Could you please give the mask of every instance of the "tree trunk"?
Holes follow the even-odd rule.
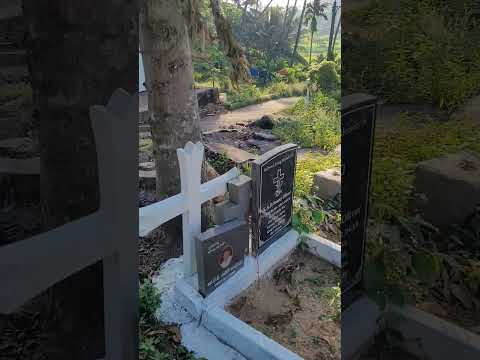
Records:
[[[40,125],[39,137],[41,149],[41,175],[42,197],[48,228],[52,228],[86,215],[98,209],[98,195],[96,153],[89,115],[89,107],[96,104],[106,104],[115,89],[120,87],[131,93],[137,92],[138,80],[133,70],[139,65],[132,53],[133,46],[125,49],[125,40],[138,41],[137,35],[133,34],[137,25],[131,13],[136,10],[134,4],[127,0],[119,1],[107,0],[100,3],[94,0],[75,1],[53,0],[24,0],[24,13],[28,26],[27,47],[34,102]]]
[[[332,7],[332,12],[331,27],[329,37],[329,41],[327,53],[327,60],[332,60],[333,52],[332,43],[333,45],[333,38],[335,29],[336,11],[337,10],[336,5],[336,1],[334,1]]]
[[[288,23],[286,30],[287,37],[289,35],[291,30],[291,26],[297,10],[297,6],[298,0],[295,0],[294,6],[292,7],[291,11],[292,13],[289,18]]]
[[[334,38],[332,44],[332,56],[334,52],[334,51],[337,38],[341,22],[340,17],[339,18],[335,32]]]
[[[142,2],[140,16],[140,48],[144,65],[149,108],[149,119],[153,143],[153,152],[155,160],[157,175],[157,195],[159,199],[180,193],[180,177],[176,149],[184,147],[188,141],[196,142],[201,140],[201,134],[197,101],[194,86],[192,62],[189,33],[185,17],[181,13],[178,1],[164,1],[146,0]]]
[[[309,60],[310,65],[312,61],[312,51],[313,43],[314,31],[312,26],[311,33],[310,49]]]
[[[41,162],[41,193],[45,231],[90,214],[98,208],[99,200],[96,151],[89,113],[90,105],[105,105],[118,87],[134,94],[138,91],[138,78],[135,70],[138,66],[137,44],[138,36],[136,3],[126,0],[108,0],[99,2],[95,0],[23,0],[23,14],[27,25],[26,44],[36,120],[39,124],[39,135]],[[84,338],[103,339],[103,309],[102,264],[98,263],[51,287],[54,315],[64,323],[77,328]],[[86,343],[72,344],[69,355],[77,356],[87,349],[79,349]],[[58,337],[58,344],[64,338]],[[96,359],[98,354],[90,354]]]
[[[283,31],[284,33],[286,29],[286,25],[289,11],[290,0],[288,0],[287,3],[284,16],[283,27]]]
[[[296,55],[297,50],[300,37],[302,28],[305,11],[306,10],[307,0],[305,0],[301,15],[297,33],[296,38],[295,44],[293,52],[290,63],[290,66],[292,66]]]
[[[146,0],[141,2],[140,15],[140,49],[145,69],[146,89],[148,93],[149,121],[151,130],[156,173],[156,194],[158,200],[175,195],[181,191],[180,174],[176,150],[185,146],[188,141],[197,142],[202,140],[197,98],[194,85],[190,36],[187,21],[181,11],[180,1],[164,1]],[[182,238],[181,217],[177,217],[164,225],[168,244],[178,243]],[[204,206],[202,224],[205,229],[211,211],[208,206]],[[202,172],[202,179],[206,178],[205,166]]]

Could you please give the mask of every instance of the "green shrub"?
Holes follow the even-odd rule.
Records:
[[[161,300],[160,295],[158,291],[153,284],[149,279],[145,279],[140,285],[139,290],[139,317],[144,320],[148,322],[155,322],[155,315],[156,311],[160,305]]]
[[[310,80],[313,86],[317,89],[327,94],[331,94],[338,90],[340,83],[340,77],[336,70],[337,66],[335,62],[331,61],[323,61],[319,63],[312,64],[310,68],[309,73]]]
[[[304,147],[310,148],[315,147],[329,151],[334,149],[341,142],[341,126],[338,105],[335,99],[326,96],[320,93],[314,95],[310,102],[306,103],[305,99],[300,100],[289,112],[290,116],[279,119],[272,132],[286,142],[293,142]]]
[[[405,0],[399,8],[391,2],[372,2],[371,6],[346,13],[344,20],[354,27],[358,25],[362,27],[362,34],[348,35],[342,40],[347,42],[343,56],[346,64],[342,77],[342,86],[345,91],[364,91],[379,95],[392,102],[399,103],[434,103],[446,110],[452,111],[468,98],[480,90],[480,50],[478,43],[480,36],[480,26],[471,21],[468,12],[447,8],[440,4],[440,0]]]

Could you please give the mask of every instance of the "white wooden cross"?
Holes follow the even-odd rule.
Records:
[[[201,205],[205,202],[210,200],[227,192],[227,183],[240,175],[238,168],[233,168],[223,175],[201,185],[201,171],[204,153],[204,148],[203,144],[199,142],[195,144],[189,141],[183,149],[177,149],[177,154],[179,163],[181,182],[181,193],[158,202],[139,209],[139,236],[146,236],[161,225],[177,216],[182,215],[183,237],[183,249],[184,277],[192,276],[196,271],[195,236],[199,235],[201,231]]]

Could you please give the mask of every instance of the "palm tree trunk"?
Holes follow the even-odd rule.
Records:
[[[309,60],[310,65],[312,61],[312,50],[313,44],[314,30],[312,26],[311,33],[310,49]]]
[[[294,48],[290,62],[290,66],[292,66],[296,55],[297,50],[300,37],[302,28],[305,11],[307,3],[307,0],[305,0],[301,15],[295,42]]]
[[[289,11],[290,0],[288,0],[287,3],[285,11],[283,25],[282,29],[283,33],[285,33],[287,20]]]
[[[291,28],[292,23],[297,10],[297,6],[298,0],[295,0],[294,6],[293,6],[291,10],[291,14],[289,18],[288,23],[286,30],[287,36],[290,34]]]
[[[334,34],[335,28],[336,13],[337,9],[336,5],[336,1],[334,1],[332,7],[332,12],[331,27],[329,37],[329,41],[327,53],[327,60],[332,60],[333,54],[333,49],[332,47]]]
[[[334,51],[336,42],[340,26],[341,22],[340,17],[339,18],[335,32],[335,33],[332,45],[332,54]]]

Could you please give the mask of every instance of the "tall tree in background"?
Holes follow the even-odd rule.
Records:
[[[288,22],[286,26],[286,33],[289,34],[291,30],[292,23],[295,17],[297,10],[297,6],[298,0],[295,0],[293,7],[291,9],[291,14],[289,17]]]
[[[335,34],[335,26],[337,10],[338,8],[336,4],[336,0],[334,0],[332,7],[331,24],[328,47],[327,54],[327,60],[331,61],[333,58],[334,46],[333,42]]]
[[[297,32],[296,37],[295,43],[293,51],[290,62],[290,66],[292,66],[295,59],[301,34],[303,22],[304,22],[304,17],[307,5],[307,0],[305,0],[304,3],[301,14]]]
[[[325,20],[328,19],[325,13],[327,7],[327,3],[321,3],[320,0],[314,0],[313,2],[308,4],[305,13],[305,22],[306,26],[310,25],[311,37],[310,41],[309,64],[312,60],[312,51],[314,34],[318,31],[318,25],[317,20],[319,16]]]

